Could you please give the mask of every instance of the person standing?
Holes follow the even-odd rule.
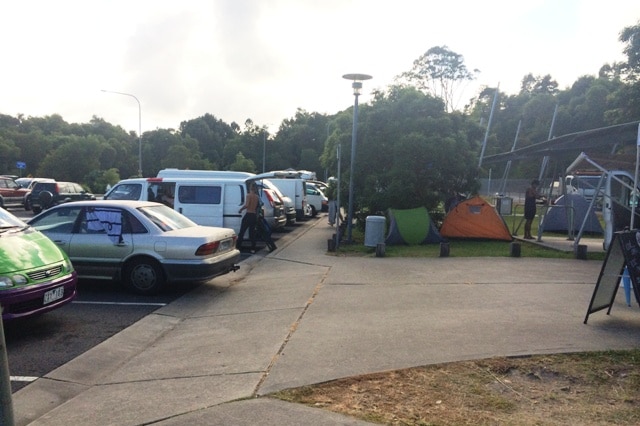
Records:
[[[250,191],[247,195],[244,205],[240,208],[239,213],[242,213],[243,210],[247,210],[241,221],[241,227],[238,235],[237,248],[241,249],[244,235],[248,228],[249,232],[249,237],[251,241],[251,253],[255,253],[256,249],[256,234],[257,212],[259,205],[259,199],[257,193],[257,188],[255,184],[250,184]]]
[[[536,206],[537,199],[542,198],[542,195],[538,193],[537,188],[540,182],[535,178],[531,183],[530,187],[526,190],[525,194],[524,217],[525,219],[524,234],[525,232],[524,239],[535,239],[531,234],[531,229],[533,221],[537,212],[537,204]]]

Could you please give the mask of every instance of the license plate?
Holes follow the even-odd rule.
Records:
[[[230,249],[232,244],[232,239],[229,239],[221,241],[219,251],[226,251]]]
[[[60,299],[63,298],[64,294],[64,287],[62,286],[48,291],[44,294],[44,299],[43,304],[45,305]]]

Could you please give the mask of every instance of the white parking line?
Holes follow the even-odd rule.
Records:
[[[74,301],[71,303],[78,304],[86,304],[105,305],[109,305],[132,306],[157,306],[161,307],[167,305],[167,303],[140,303],[118,302],[111,302],[91,301]]]
[[[28,376],[10,376],[10,381],[17,382],[32,382],[38,379],[38,377]]]

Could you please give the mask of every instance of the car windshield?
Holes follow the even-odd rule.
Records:
[[[3,209],[0,208],[0,233],[10,229],[17,228],[23,228],[28,226],[27,224],[12,214]]]
[[[154,206],[139,207],[138,210],[152,221],[157,226],[164,231],[171,231],[171,230],[187,228],[197,226],[197,224],[178,212],[164,205],[158,205]]]

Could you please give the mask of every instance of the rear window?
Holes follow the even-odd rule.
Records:
[[[56,192],[56,188],[57,184],[56,182],[39,182],[37,183],[36,183],[33,189],[34,192],[45,191]]]
[[[178,199],[180,203],[187,204],[220,204],[221,200],[222,186],[180,186],[178,192]]]
[[[135,183],[137,184],[121,184],[114,187],[110,193],[103,197],[104,199],[119,200],[139,200],[141,194],[142,188],[141,184]]]

